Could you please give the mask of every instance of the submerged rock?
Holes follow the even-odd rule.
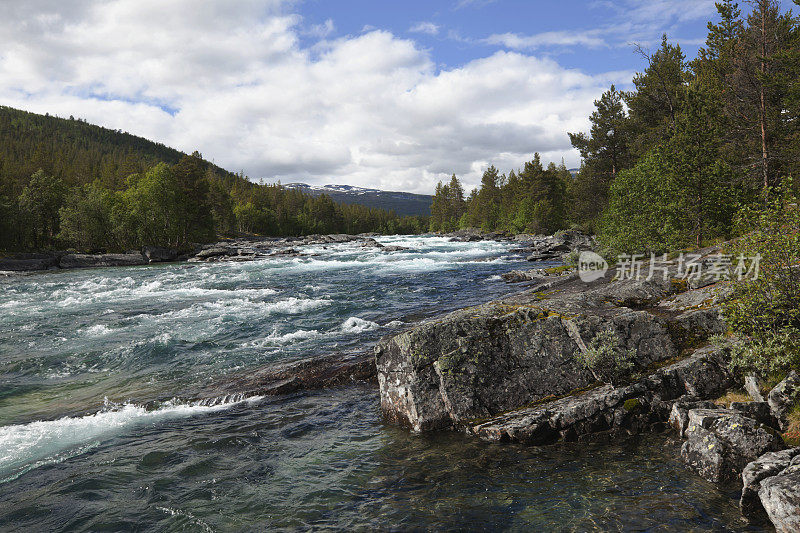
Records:
[[[355,382],[376,383],[376,374],[374,358],[370,354],[354,355],[335,355],[315,357],[290,362],[271,365],[244,375],[229,379],[208,390],[207,397],[215,397],[234,392],[249,395],[280,395],[302,390],[321,389]]]

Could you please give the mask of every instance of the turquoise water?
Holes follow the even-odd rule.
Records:
[[[497,275],[527,265],[509,252],[513,245],[497,243],[451,243],[442,238],[392,237],[380,241],[410,247],[409,251],[386,253],[351,245],[304,247],[305,257],[243,263],[185,264],[59,272],[0,278],[0,530],[47,531],[335,529],[638,530],[741,530],[734,492],[702,483],[676,459],[676,445],[660,435],[618,447],[558,446],[543,448],[490,445],[452,434],[417,436],[382,423],[376,389],[362,385],[269,398],[230,396],[199,402],[206,388],[274,362],[321,354],[364,352],[381,336],[438,313],[488,300],[512,290]]]

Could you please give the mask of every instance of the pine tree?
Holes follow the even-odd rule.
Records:
[[[628,117],[623,102],[624,95],[613,86],[594,102],[596,109],[590,117],[591,127],[588,137],[585,133],[568,133],[572,144],[581,153],[582,165],[576,182],[572,184],[573,216],[577,222],[591,226],[607,202],[608,190],[620,170],[628,167],[631,163]]]

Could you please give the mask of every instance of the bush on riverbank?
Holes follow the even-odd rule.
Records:
[[[734,272],[732,283],[733,297],[722,305],[727,323],[737,338],[732,349],[732,363],[735,368],[744,371],[754,371],[765,375],[775,372],[784,372],[792,368],[800,368],[800,213],[795,196],[788,185],[760,207],[748,207],[740,213],[736,224],[744,230],[754,228],[728,246],[726,252],[733,256],[735,265],[739,257],[761,257],[751,264],[752,273]]]

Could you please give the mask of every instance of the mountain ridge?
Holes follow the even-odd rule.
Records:
[[[399,191],[386,191],[378,189],[338,184],[315,185],[299,182],[293,182],[281,185],[289,189],[296,189],[311,195],[316,196],[324,194],[331,197],[335,202],[351,205],[355,204],[392,211],[401,216],[430,216],[430,208],[433,196]]]

